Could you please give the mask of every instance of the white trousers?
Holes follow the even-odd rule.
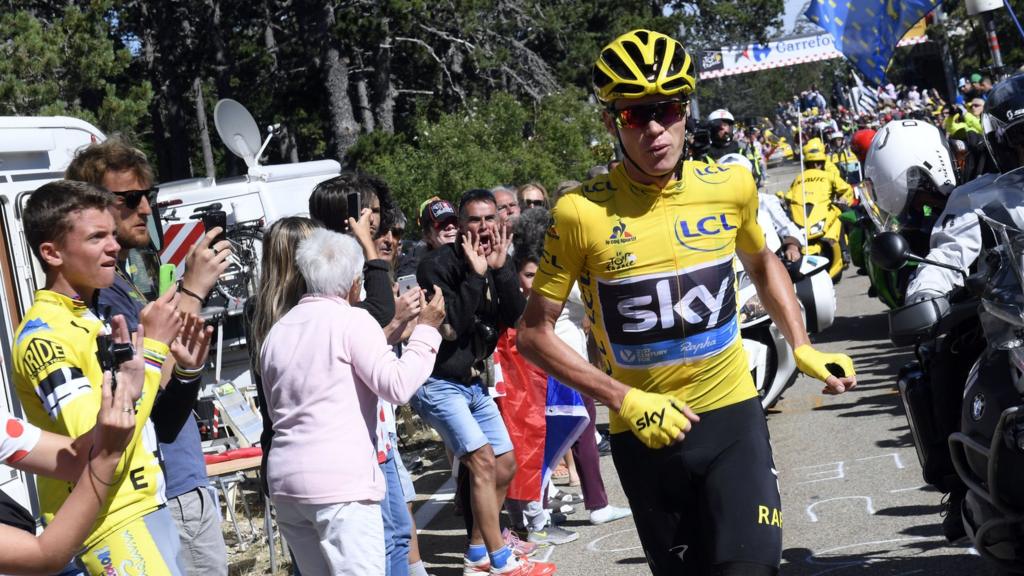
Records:
[[[277,521],[283,536],[291,548],[301,573],[305,576],[384,576],[385,570],[384,531],[381,510],[379,502],[365,501],[331,504],[305,504],[272,499],[273,504],[277,511]]]

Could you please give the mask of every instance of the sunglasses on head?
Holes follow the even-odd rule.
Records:
[[[619,127],[632,128],[641,128],[646,126],[649,122],[654,121],[663,126],[668,126],[683,119],[686,103],[680,100],[666,101],[634,106],[614,111],[616,121]]]
[[[525,208],[538,207],[546,207],[546,201],[542,199],[527,199],[522,201]]]
[[[125,207],[129,209],[135,209],[140,205],[143,198],[150,199],[154,197],[158,189],[155,187],[149,189],[139,190],[132,190],[112,192],[121,199]]]

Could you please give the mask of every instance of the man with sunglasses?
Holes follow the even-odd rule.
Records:
[[[605,126],[623,150],[623,164],[564,195],[555,206],[544,253],[518,333],[519,351],[550,374],[609,407],[612,453],[650,568],[654,574],[776,575],[781,557],[781,504],[765,419],[738,332],[733,261],[738,255],[771,316],[792,345],[799,369],[825,383],[824,393],[838,394],[857,385],[849,356],[819,352],[810,347],[790,278],[776,255],[768,250],[756,218],[759,197],[748,170],[683,160],[686,112],[696,82],[692,60],[678,41],[657,31],[633,30],[604,47],[593,69],[594,94],[606,107]],[[572,286],[579,281],[603,371],[569,351],[552,329]]]
[[[219,511],[210,492],[198,428],[191,416],[201,384],[201,371],[174,371],[174,363],[169,359],[164,368],[160,394],[154,406],[152,417],[165,473],[167,505],[176,523],[181,541],[181,559],[189,574],[198,573],[214,576],[227,574],[227,554],[220,524]],[[119,138],[114,137],[102,142],[89,145],[78,152],[66,171],[66,179],[88,182],[105,188],[114,194],[116,201],[109,209],[114,218],[117,240],[121,248],[117,258],[114,285],[99,292],[98,303],[100,309],[124,316],[130,331],[134,332],[140,323],[140,312],[148,302],[147,296],[132,279],[129,256],[131,250],[148,250],[151,244],[148,226],[156,196],[153,171],[144,154]],[[186,259],[184,275],[175,298],[179,312],[197,314],[221,273],[226,269],[231,251],[229,241],[212,242],[222,229],[214,227],[194,247]]]

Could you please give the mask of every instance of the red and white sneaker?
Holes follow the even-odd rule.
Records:
[[[556,573],[556,567],[553,563],[532,561],[528,559],[523,559],[513,556],[504,567],[500,569],[492,568],[490,572],[491,576],[547,576]]]
[[[516,532],[506,527],[501,534],[506,544],[513,552],[517,556],[521,558],[527,558],[535,554],[538,548],[538,544],[521,539]]]
[[[483,558],[475,562],[470,560],[464,556],[464,565],[463,576],[481,576],[490,574],[491,563],[488,555],[485,555]]]

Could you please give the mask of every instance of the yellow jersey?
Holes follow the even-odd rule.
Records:
[[[34,303],[15,333],[14,360],[14,384],[28,421],[46,431],[75,438],[91,430],[95,425],[101,402],[102,371],[96,354],[97,348],[96,337],[105,326],[83,302],[52,291],[40,290],[35,293]],[[164,480],[157,453],[157,441],[149,416],[159,387],[161,367],[168,351],[167,345],[146,338],[145,343],[146,376],[142,395],[136,405],[136,430],[115,472],[115,483],[85,544],[86,548],[128,523],[156,509],[165,502]],[[44,520],[49,522],[71,492],[73,483],[38,476],[37,483]]]
[[[565,302],[574,283],[578,282],[605,370],[614,378],[637,389],[671,395],[689,404],[698,414],[757,396],[739,334],[734,265],[736,249],[755,254],[765,248],[764,235],[757,221],[758,197],[751,173],[740,167],[684,162],[680,177],[663,188],[638,184],[630,179],[622,165],[569,192],[557,202],[532,290],[554,301]],[[629,426],[613,412],[609,424],[612,432],[625,432]]]

